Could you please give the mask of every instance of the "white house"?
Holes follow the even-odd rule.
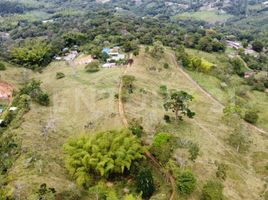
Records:
[[[101,66],[104,68],[112,68],[116,67],[116,63],[106,63]]]

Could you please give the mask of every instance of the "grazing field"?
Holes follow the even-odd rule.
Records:
[[[215,23],[217,22],[221,23],[226,21],[232,17],[233,17],[232,15],[228,14],[220,14],[216,12],[218,11],[200,11],[196,12],[187,12],[180,14],[177,15],[176,18],[187,19],[192,19],[204,21],[211,23]]]
[[[226,140],[231,129],[222,122],[222,106],[211,98],[198,87],[193,82],[178,66],[171,51],[167,50],[161,59],[154,59],[142,49],[140,55],[134,58],[134,63],[129,69],[127,74],[135,76],[134,93],[130,95],[124,106],[128,120],[141,118],[146,133],[142,138],[146,144],[150,144],[155,134],[159,132],[169,132],[177,136],[184,141],[191,141],[196,143],[200,146],[201,154],[195,162],[187,161],[187,166],[192,169],[198,179],[198,188],[189,199],[197,199],[200,195],[203,183],[207,180],[215,178],[216,167],[215,162],[222,162],[228,165],[228,175],[225,183],[224,195],[233,199],[257,199],[263,190],[263,182],[261,178],[265,175],[264,169],[267,158],[267,137],[251,130],[252,148],[245,154],[239,154],[227,144]],[[26,80],[34,78],[42,81],[42,87],[48,92],[51,99],[51,105],[47,108],[33,103],[29,112],[24,116],[24,120],[21,126],[13,131],[21,141],[21,154],[14,164],[8,175],[8,185],[14,189],[14,194],[24,197],[37,190],[41,183],[45,183],[49,186],[55,188],[58,193],[63,194],[81,192],[67,172],[64,166],[62,146],[69,137],[76,136],[82,133],[109,129],[122,128],[123,125],[118,113],[118,103],[114,96],[118,91],[119,81],[125,68],[103,69],[95,74],[85,73],[84,65],[71,66],[64,62],[54,62],[41,73],[30,73],[22,79],[15,74],[24,72],[10,66],[5,72],[5,79],[18,86]],[[178,124],[166,124],[162,117],[167,113],[163,108],[164,99],[159,93],[160,85],[165,85],[170,90],[174,89],[187,91],[195,97],[190,107],[196,112],[196,117],[192,119],[186,119]],[[170,189],[167,183],[157,171],[152,168],[158,190],[151,199],[160,200],[166,200],[170,194]],[[114,187],[120,196],[124,194],[123,190],[126,186],[131,192],[135,192],[133,181],[129,180],[123,186],[121,180],[112,183],[106,182],[110,187]],[[175,160],[186,158],[187,154],[184,149],[178,148],[173,155]],[[88,191],[82,191],[82,198],[86,200],[94,198]],[[66,76],[61,79],[56,79],[57,72],[62,72]],[[170,68],[163,67],[166,62]]]
[[[259,114],[259,120],[256,125],[268,131],[268,110],[266,109],[268,105],[268,97],[267,93],[256,91],[252,91],[249,86],[243,85],[243,79],[237,76],[231,76],[231,84],[233,84],[223,88],[219,79],[214,76],[207,74],[197,72],[193,71],[187,71],[197,82],[214,96],[221,102],[224,104],[228,103],[234,95],[237,92],[241,90],[246,94],[245,108],[256,108]],[[228,68],[227,63],[228,59],[225,55],[221,54],[214,53],[212,54],[196,50],[188,49],[187,52],[192,55],[196,55],[202,57],[215,64],[216,64],[217,68]]]
[[[148,144],[156,132],[170,132],[186,140],[197,142],[200,146],[202,153],[195,163],[188,163],[198,177],[200,188],[192,195],[191,199],[197,199],[201,191],[201,187],[205,180],[213,177],[216,169],[215,162],[222,162],[227,164],[229,168],[228,172],[229,176],[225,182],[225,195],[231,199],[257,199],[263,189],[263,182],[253,167],[257,167],[259,171],[264,168],[264,164],[256,165],[252,165],[253,161],[252,159],[254,152],[265,152],[267,149],[267,138],[256,132],[250,130],[253,141],[252,149],[245,155],[240,155],[226,143],[226,138],[228,137],[230,130],[222,121],[222,106],[216,102],[212,100],[198,88],[179,70],[175,63],[171,52],[167,52],[162,59],[154,59],[143,53],[136,59],[134,64],[129,70],[129,75],[134,75],[137,79],[135,83],[136,88],[134,94],[125,105],[126,112],[129,119],[136,118],[142,118],[147,134],[144,138]],[[165,112],[163,108],[163,98],[159,93],[159,86],[166,85],[169,89],[184,90],[193,95],[195,99],[191,107],[196,113],[196,117],[192,120],[185,120],[176,126],[166,125],[163,119]],[[182,149],[178,149],[174,155],[175,158],[182,158],[186,155]],[[162,65],[166,62],[170,65],[170,69],[164,69]],[[259,162],[264,162],[265,158],[262,157]]]

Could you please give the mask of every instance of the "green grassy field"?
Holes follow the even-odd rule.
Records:
[[[246,86],[242,87],[243,83],[243,79],[237,76],[231,76],[232,84],[237,86],[236,87],[232,86],[228,86],[224,88],[221,87],[221,81],[217,78],[213,76],[206,74],[193,71],[188,71],[189,74],[203,87],[224,104],[228,102],[237,90],[243,89],[246,94],[247,99],[246,99],[244,107],[247,108],[256,108],[259,113],[259,120],[256,125],[268,131],[268,110],[266,109],[268,105],[268,95],[263,92],[254,91],[250,90],[250,87]],[[204,58],[213,63],[220,68],[224,68],[228,67],[227,62],[228,58],[223,54],[212,53],[212,54],[200,51],[189,49],[187,49],[187,52],[192,55],[197,55]]]
[[[222,107],[217,103],[213,101],[198,88],[179,70],[174,62],[171,51],[167,51],[162,59],[155,59],[146,54],[143,49],[141,54],[134,58],[134,64],[130,68],[128,74],[136,77],[134,94],[132,94],[125,105],[125,109],[128,119],[141,118],[146,132],[142,139],[147,143],[151,143],[153,137],[157,132],[162,131],[173,133],[182,139],[198,143],[201,149],[201,154],[195,163],[187,161],[186,166],[192,169],[198,178],[198,188],[189,199],[199,199],[203,183],[208,179],[215,178],[215,161],[223,162],[229,165],[228,178],[224,183],[225,187],[224,192],[227,197],[238,200],[257,199],[263,188],[262,178],[264,174],[263,169],[265,163],[267,147],[267,138],[251,130],[251,137],[253,141],[252,147],[247,154],[239,154],[225,142],[230,130],[222,121]],[[37,190],[40,184],[45,183],[50,187],[54,187],[58,193],[79,191],[77,187],[65,169],[64,164],[63,145],[69,137],[78,135],[81,133],[123,127],[122,123],[118,113],[118,103],[114,96],[118,91],[118,84],[124,68],[105,69],[93,74],[86,73],[83,66],[71,67],[64,62],[54,62],[41,73],[26,72],[29,73],[23,80],[20,75],[24,70],[10,67],[5,72],[5,79],[19,86],[25,79],[36,78],[43,82],[42,87],[49,92],[51,104],[48,108],[33,104],[30,111],[24,117],[24,121],[20,128],[13,130],[22,143],[22,151],[9,173],[8,178],[9,186],[22,197],[26,197],[32,192]],[[184,90],[193,95],[195,99],[190,106],[197,114],[194,120],[188,119],[176,125],[166,125],[162,117],[167,113],[163,108],[164,99],[159,93],[160,85],[166,85],[169,89]],[[166,200],[170,194],[170,190],[166,182],[158,172],[153,170],[154,177],[158,186],[157,191],[151,199],[158,200]],[[130,179],[125,182],[115,181],[111,187],[115,187],[119,194],[123,194],[123,188],[127,187],[134,192],[133,183]],[[186,158],[185,150],[177,149],[173,156],[177,158]],[[62,79],[56,80],[56,72],[63,72],[66,77]],[[82,194],[83,199],[88,200],[93,198],[85,190]],[[42,130],[49,125],[53,124],[52,128],[45,134]],[[163,68],[164,63],[168,63],[171,68],[165,69]],[[32,162],[26,164],[30,158],[34,158]],[[255,157],[256,152],[259,156]]]
[[[230,15],[231,14],[218,14],[217,11],[199,11],[197,12],[187,12],[180,14],[179,14],[174,18],[188,19],[192,19],[205,21],[210,23],[223,22],[224,22],[234,16]]]

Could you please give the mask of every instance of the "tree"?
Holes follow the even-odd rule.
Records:
[[[133,51],[133,55],[136,56],[140,55],[139,54],[139,49],[137,49]]]
[[[133,87],[134,89],[133,84],[136,79],[135,76],[129,75],[124,75],[122,78],[123,83],[123,87],[128,90],[129,93],[133,93]]]
[[[201,200],[224,200],[223,189],[224,188],[223,184],[219,181],[214,181],[210,180],[204,185],[202,191],[202,195]]]
[[[237,128],[239,129],[234,129],[232,133],[229,136],[228,140],[229,144],[235,148],[237,152],[247,151],[250,146],[251,142],[248,135],[244,133],[243,132],[241,128]]]
[[[257,122],[259,117],[258,114],[255,110],[250,110],[246,111],[244,118],[244,120],[252,124],[256,124]]]
[[[152,170],[146,169],[141,169],[137,177],[137,181],[136,186],[137,184],[137,190],[138,192],[142,192],[142,197],[148,199],[151,197],[155,190],[155,187],[153,177],[151,171]]]
[[[38,39],[33,39],[35,40],[25,40],[20,46],[14,47],[11,51],[11,56],[13,61],[18,64],[21,65],[25,66],[26,68],[35,69],[39,67],[45,66],[49,64],[52,59],[52,52],[51,45],[49,45],[46,41]]]
[[[151,52],[150,52],[153,57],[156,58],[161,58],[164,52],[164,48],[161,42],[157,41],[158,42],[154,42]]]
[[[232,66],[235,73],[239,75],[241,75],[245,66],[242,60],[240,60],[242,59],[237,57],[232,59],[231,58],[230,62]]]
[[[262,42],[258,40],[255,40],[252,44],[253,51],[254,50],[258,52],[261,52],[263,50],[264,46]]]
[[[99,65],[100,65],[99,61],[94,61],[90,63],[85,66],[85,68],[86,72],[90,73],[94,73],[100,71],[100,69]]]
[[[70,174],[74,177],[78,184],[82,186],[87,187],[91,184],[92,179],[99,176],[104,177],[108,177],[113,174],[121,174],[130,169],[133,163],[143,158],[143,149],[141,145],[139,140],[135,137],[132,134],[129,130],[112,130],[101,132],[93,133],[76,138],[70,139],[64,146],[64,150],[66,154],[66,166]]]
[[[176,181],[177,187],[180,193],[184,195],[189,195],[195,190],[196,186],[196,179],[194,175],[191,171],[186,171],[184,172],[178,176]]]
[[[1,62],[0,63],[0,71],[6,70],[6,66]]]
[[[193,96],[183,91],[174,91],[170,96],[170,100],[163,105],[167,112],[170,108],[175,114],[176,121],[177,119],[182,120],[183,115],[185,115],[190,118],[193,118],[195,114],[195,113],[190,110],[188,104],[188,102],[193,100]]]

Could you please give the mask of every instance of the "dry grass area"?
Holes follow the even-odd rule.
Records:
[[[229,167],[228,173],[228,177],[224,184],[225,186],[224,193],[229,199],[244,200],[258,199],[260,194],[263,190],[263,184],[262,177],[255,170],[252,158],[255,152],[267,152],[267,138],[256,132],[251,131],[251,138],[253,141],[250,151],[244,154],[239,154],[227,144],[226,139],[230,130],[222,121],[222,107],[217,103],[208,98],[208,96],[203,93],[188,79],[177,69],[172,58],[171,54],[165,54],[162,59],[154,59],[143,53],[135,60],[134,64],[129,70],[129,74],[134,75],[137,79],[135,83],[136,87],[135,93],[131,97],[130,101],[124,106],[129,119],[143,117],[143,123],[148,133],[147,140],[150,141],[158,128],[164,123],[163,118],[165,111],[163,108],[163,100],[159,93],[159,86],[166,85],[169,89],[184,90],[193,95],[195,99],[192,104],[192,108],[197,114],[194,120],[187,119],[176,127],[172,128],[172,132],[180,137],[196,142],[200,145],[201,151],[201,155],[195,163],[188,163],[197,175],[199,182],[199,187],[197,191],[190,199],[197,199],[201,190],[203,182],[210,178],[215,178],[215,174],[216,170],[215,161],[226,163]],[[169,63],[170,69],[164,69],[163,66],[165,62]],[[183,152],[178,150],[176,156],[183,157]],[[260,157],[260,163],[268,159]]]
[[[21,127],[14,131],[22,141],[22,151],[20,156],[16,161],[9,174],[9,185],[14,188],[15,194],[22,199],[38,188],[40,184],[45,183],[50,187],[54,187],[59,192],[76,191],[76,186],[67,173],[64,167],[62,146],[69,137],[88,131],[118,128],[122,127],[122,123],[119,117],[117,103],[113,96],[118,92],[119,81],[124,69],[120,68],[104,69],[96,73],[91,74],[84,72],[84,65],[70,66],[64,62],[54,62],[40,74],[27,71],[26,75],[22,77],[23,69],[11,68],[4,72],[6,76],[1,76],[3,80],[18,86],[31,77],[39,79],[43,82],[42,87],[50,94],[51,104],[48,108],[33,104],[31,110],[25,116]],[[153,59],[142,50],[141,54],[135,58],[133,66],[129,68],[128,74],[136,76],[135,90],[126,104],[125,108],[128,119],[143,117],[143,124],[148,134],[145,139],[150,142],[158,129],[164,123],[163,117],[166,112],[163,108],[163,99],[159,93],[159,86],[166,85],[168,89],[185,90],[196,98],[192,103],[192,108],[197,114],[194,120],[187,119],[176,127],[168,127],[170,131],[182,138],[197,142],[201,149],[201,155],[195,163],[188,163],[198,177],[198,189],[189,199],[198,199],[203,184],[207,179],[215,177],[216,167],[214,161],[224,162],[229,165],[228,178],[224,183],[225,187],[224,192],[229,199],[244,200],[257,200],[263,189],[264,182],[260,179],[265,175],[263,168],[267,159],[267,142],[268,138],[256,132],[251,131],[252,146],[249,152],[240,155],[225,142],[230,130],[222,121],[222,107],[208,97],[178,70],[170,53],[165,54],[162,59]],[[164,186],[153,198],[157,200],[161,199],[165,200],[170,191]],[[174,156],[183,157],[185,152],[178,148]],[[56,72],[61,72],[65,74],[65,78],[56,80]],[[163,67],[164,63],[169,63],[170,69],[164,69]],[[91,199],[85,195],[83,199]]]
[[[121,122],[117,113],[117,103],[114,98],[114,94],[117,93],[118,82],[122,69],[116,69],[102,70],[97,73],[91,74],[84,72],[84,65],[77,68],[70,67],[64,62],[56,62],[47,67],[42,74],[34,74],[34,78],[39,79],[43,82],[42,87],[49,92],[51,100],[51,106],[47,107],[43,107],[33,104],[31,110],[24,116],[24,121],[19,129],[15,130],[22,142],[22,153],[18,160],[14,163],[14,167],[9,174],[10,185],[15,188],[15,193],[22,197],[27,197],[31,190],[36,190],[40,184],[45,183],[50,187],[54,187],[58,192],[71,190],[75,187],[64,167],[63,156],[63,145],[69,137],[88,131],[110,129],[121,127]],[[56,72],[63,72],[66,77],[57,81]],[[13,70],[8,72],[13,75]],[[48,132],[43,130],[48,127]],[[30,163],[28,159],[33,159]]]

